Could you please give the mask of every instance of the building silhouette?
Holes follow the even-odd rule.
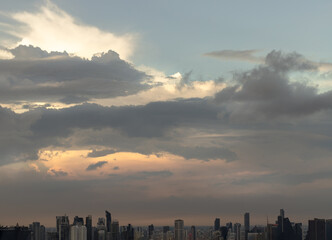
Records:
[[[60,240],[69,240],[70,238],[70,234],[69,236],[70,230],[69,220],[68,216],[64,215],[66,216],[58,216],[56,217],[57,231],[59,239]]]
[[[180,219],[176,220],[175,221],[174,236],[174,240],[185,240],[184,225],[184,221]]]
[[[17,225],[14,227],[1,227],[0,225],[0,240],[31,240],[31,230],[27,227]]]
[[[34,240],[41,240],[41,232],[40,223],[38,222],[33,222],[31,225],[31,239]]]
[[[152,224],[148,226],[148,239],[153,239],[154,233],[154,225]]]
[[[245,240],[248,240],[248,234],[250,230],[250,215],[248,212],[244,214],[244,226],[245,236]]]
[[[78,224],[74,225],[71,226],[70,231],[70,240],[87,240],[87,231],[86,226],[82,225],[80,221]]]
[[[234,226],[235,240],[240,240],[241,230],[241,224],[239,223],[235,223]]]
[[[73,225],[80,225],[78,224],[84,225],[84,219],[80,217],[76,216],[74,218]]]
[[[315,218],[314,220],[309,220],[308,223],[308,229],[307,234],[305,240],[327,240],[326,237],[326,232],[325,219],[319,219]]]
[[[112,229],[112,240],[120,240],[120,233],[119,222],[116,220],[112,222],[111,231]]]
[[[196,234],[196,227],[195,226],[191,226],[190,230],[189,239],[190,240],[196,240],[197,239]]]
[[[87,236],[87,240],[92,240],[92,235],[93,237],[92,232],[93,234],[92,229],[92,216],[90,215],[89,214],[86,218],[86,222]]]
[[[219,231],[220,229],[220,218],[216,218],[214,222],[214,231]]]

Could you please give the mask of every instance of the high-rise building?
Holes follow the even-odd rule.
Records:
[[[0,240],[7,240],[11,239],[20,240],[31,240],[31,231],[29,228],[25,227],[21,227],[17,225],[14,227],[4,227],[0,226]]]
[[[98,218],[97,227],[97,232],[98,236],[97,239],[100,240],[106,240],[106,233],[105,218]]]
[[[154,225],[152,224],[148,226],[148,239],[153,239],[154,233]]]
[[[77,225],[72,225],[70,229],[70,240],[87,240],[87,231],[86,226],[82,225],[80,221]]]
[[[175,240],[185,240],[184,223],[184,221],[180,219],[176,220],[175,221],[175,225],[174,234]]]
[[[267,240],[278,240],[278,225],[276,224],[268,224],[267,227]]]
[[[308,240],[329,240],[327,239],[326,238],[326,234],[325,219],[319,219],[315,218],[314,220],[309,220],[308,229],[307,235],[305,239]]]
[[[219,231],[220,229],[220,218],[216,218],[214,222],[214,229],[215,231]]]
[[[283,220],[285,218],[285,214],[284,209],[280,209],[280,216]],[[284,225],[282,224],[284,224],[282,220],[281,231],[282,232],[284,232]]]
[[[327,240],[332,239],[332,219],[328,219],[327,221],[326,219],[326,238]]]
[[[86,222],[87,236],[87,240],[92,240],[92,233],[93,235],[92,228],[92,216],[90,215],[86,217]]]
[[[44,225],[40,225],[40,240],[46,240],[46,229]]]
[[[240,240],[241,230],[241,224],[239,223],[235,223],[234,226],[235,240]]]
[[[78,224],[83,225],[84,225],[84,219],[81,217],[75,216],[74,218],[73,225],[80,225]]]
[[[226,222],[226,227],[232,231],[233,230],[233,226],[232,222],[228,222],[227,224]]]
[[[59,240],[69,240],[70,238],[70,234],[69,236],[70,229],[68,216],[64,215],[66,216],[57,216],[56,218],[57,230],[59,238]]]
[[[189,235],[189,239],[192,240],[196,240],[197,236],[196,238],[196,227],[195,226],[191,226],[191,227]]]
[[[282,217],[282,213],[279,217],[278,215],[277,227],[277,231],[278,239],[287,240],[302,240],[302,228],[301,224],[298,223],[296,224],[290,222],[289,218]]]
[[[50,240],[58,240],[59,239],[58,234],[57,232],[47,232],[46,236],[48,237],[45,239]]]
[[[111,232],[111,225],[112,221],[111,217],[111,213],[107,211],[105,211],[106,217],[106,230],[107,232]]]
[[[250,215],[248,212],[244,214],[244,226],[245,236],[245,240],[248,240],[248,235],[250,228]]]
[[[40,227],[40,223],[38,222],[33,222],[31,226],[32,236],[32,240],[41,240],[40,237],[41,230]]]
[[[112,223],[112,240],[120,240],[120,233],[119,222],[116,220],[115,219]]]

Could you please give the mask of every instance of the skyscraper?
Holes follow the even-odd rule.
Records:
[[[176,220],[175,221],[175,228],[174,230],[175,240],[183,240],[185,239],[184,228],[184,221],[180,219]]]
[[[78,224],[84,225],[84,219],[80,217],[76,216],[74,218],[73,225],[80,225]]]
[[[120,233],[119,222],[116,220],[115,219],[112,223],[112,240],[120,240]]]
[[[106,217],[106,230],[107,232],[111,232],[111,224],[112,220],[111,217],[111,213],[107,211],[105,211]]]
[[[66,216],[57,216],[56,218],[57,230],[59,238],[59,240],[69,240],[70,238],[70,234],[69,236],[70,229],[68,216],[64,215]]]
[[[285,214],[284,209],[280,209],[280,216],[283,220],[285,218]],[[284,232],[284,222],[282,219],[281,232]]]
[[[215,231],[219,231],[220,229],[220,218],[216,218],[214,222],[214,229]]]
[[[90,215],[86,217],[86,222],[87,236],[87,240],[92,240],[92,216]]]
[[[248,212],[244,214],[244,224],[245,236],[245,240],[248,240],[248,235],[250,228],[250,216]]]
[[[315,218],[314,220],[309,220],[308,229],[307,235],[305,239],[308,240],[325,240],[326,238],[326,232],[325,223],[325,219],[319,219]]]
[[[40,227],[40,223],[38,222],[33,222],[31,226],[32,234],[32,240],[41,240],[40,237],[41,230]]]
[[[235,223],[234,225],[235,239],[236,240],[240,240],[241,230],[241,224],[239,223]]]
[[[191,226],[190,231],[188,235],[188,240],[196,240],[197,236],[196,238],[196,227],[195,226]]]
[[[154,231],[154,225],[152,224],[148,226],[148,239],[153,239]]]
[[[70,229],[70,240],[87,240],[87,231],[86,226],[82,225],[80,221],[77,225],[72,225]]]
[[[327,221],[326,219],[326,239],[329,240],[327,239],[332,239],[332,219],[328,219]]]

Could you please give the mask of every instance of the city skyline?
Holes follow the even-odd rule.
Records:
[[[133,226],[132,224],[124,225],[120,225],[118,221],[113,219],[111,213],[106,209],[104,217],[98,217],[97,223],[93,224],[91,215],[87,216],[85,222],[83,217],[75,216],[72,222],[68,216],[56,216],[56,228],[47,228],[39,222],[34,222],[27,227],[21,226],[17,223],[16,226],[8,227],[0,226],[0,240],[58,240],[94,240],[98,239],[111,240],[206,240],[274,240],[329,240],[332,236],[332,219],[308,219],[308,226],[301,223],[293,222],[290,218],[286,216],[284,209],[281,209],[276,221],[272,222],[267,221],[265,226],[250,225],[250,213],[244,213],[243,225],[239,223],[228,222],[222,225],[220,223],[220,218],[216,218],[213,225],[207,226],[187,226],[182,219],[174,219],[174,226],[165,225],[157,227],[152,224],[148,226]]]
[[[14,225],[18,222],[25,224],[38,220],[46,225],[54,223],[50,216],[96,216],[107,208],[120,222],[129,222],[134,225],[163,225],[176,219],[183,219],[188,225],[209,224],[216,218],[243,222],[243,213],[250,212],[250,224],[265,224],[267,218],[276,219],[275,209],[285,208],[294,221],[303,222],[312,217],[332,219],[332,98],[332,52],[330,27],[332,3],[328,1],[281,1],[270,3],[260,0],[242,2],[216,1],[158,1],[144,0],[131,3],[118,0],[100,0],[92,2],[87,0],[2,0],[0,15],[0,223]]]

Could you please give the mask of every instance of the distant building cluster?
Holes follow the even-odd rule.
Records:
[[[309,220],[307,230],[303,231],[301,223],[293,223],[286,216],[282,208],[278,217],[274,224],[267,221],[266,226],[250,226],[250,213],[244,213],[243,227],[240,223],[227,222],[223,227],[221,224],[220,218],[216,218],[212,227],[192,226],[186,227],[183,220],[179,219],[174,221],[174,226],[170,226],[156,227],[152,224],[146,227],[133,227],[130,223],[126,226],[120,226],[118,221],[113,219],[110,212],[105,211],[105,217],[98,218],[97,224],[93,227],[92,216],[90,215],[85,218],[75,216],[71,225],[68,216],[56,216],[56,228],[52,229],[47,229],[38,222],[34,222],[27,227],[17,225],[12,227],[0,227],[0,240],[332,240],[332,220],[318,219]]]

